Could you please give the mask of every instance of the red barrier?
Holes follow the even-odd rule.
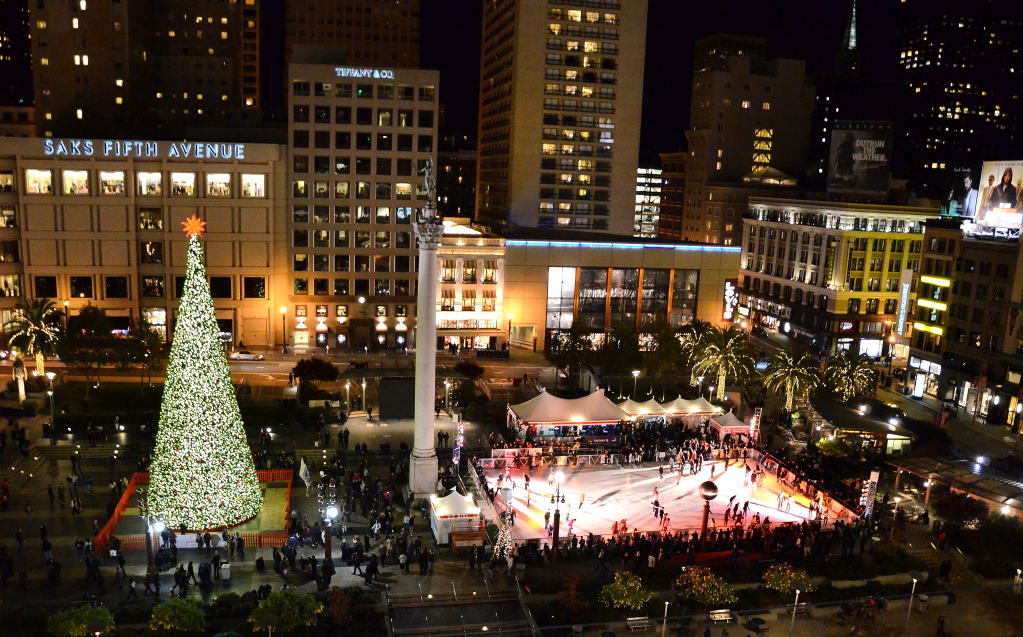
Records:
[[[97,551],[106,552],[108,549],[110,537],[120,520],[122,515],[135,491],[138,483],[138,477],[142,474],[136,473],[132,475],[119,499],[114,511],[107,523],[101,529],[94,539],[94,546]],[[145,476],[145,483],[148,483],[148,472]]]

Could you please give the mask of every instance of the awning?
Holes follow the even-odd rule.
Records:
[[[605,424],[616,423],[628,418],[628,414],[617,406],[606,397],[603,389],[599,389],[584,397],[573,399],[560,398],[544,391],[526,402],[515,405],[509,405],[509,410],[520,422],[540,424]]]
[[[722,436],[726,434],[738,434],[749,435],[749,426],[731,412],[711,418],[710,424],[717,429]]]

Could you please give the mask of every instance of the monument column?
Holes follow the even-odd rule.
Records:
[[[416,350],[415,383],[415,428],[413,448],[410,461],[409,489],[415,499],[428,497],[436,492],[436,484],[438,476],[438,461],[435,448],[436,351],[437,337],[436,315],[438,276],[437,252],[444,232],[442,221],[436,215],[432,169],[432,161],[428,161],[425,178],[428,195],[427,203],[418,219],[414,225],[419,253],[419,261],[415,344]]]

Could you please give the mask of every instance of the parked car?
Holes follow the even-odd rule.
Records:
[[[256,354],[246,350],[240,350],[231,353],[229,357],[233,360],[246,361],[256,361],[263,360],[264,356],[261,354]]]

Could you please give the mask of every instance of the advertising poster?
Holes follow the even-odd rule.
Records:
[[[980,174],[980,181],[973,195],[977,201],[974,223],[984,228],[1005,230],[1009,234],[1018,234],[1023,216],[1023,159],[1014,161],[988,161],[983,164]]]
[[[827,188],[829,192],[839,192],[873,194],[882,194],[887,192],[890,184],[892,137],[890,124],[886,122],[863,123],[837,122],[832,134],[829,161]]]

